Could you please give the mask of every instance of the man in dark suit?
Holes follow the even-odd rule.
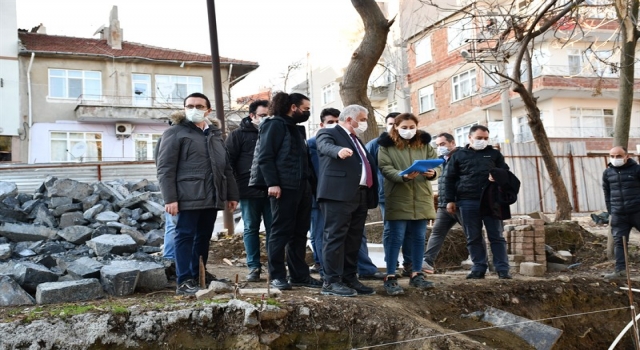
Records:
[[[368,109],[358,105],[350,105],[343,110],[339,117],[339,126],[329,129],[321,129],[316,136],[319,159],[319,169],[317,197],[325,222],[323,241],[324,282],[321,293],[325,295],[348,296],[375,294],[374,290],[362,284],[357,277],[357,256],[362,238],[368,209],[377,207],[378,201],[377,177],[373,168],[374,160],[357,136],[367,130]]]

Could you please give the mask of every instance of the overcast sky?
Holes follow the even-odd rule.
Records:
[[[259,62],[261,67],[233,89],[235,97],[257,92],[260,87],[281,84],[280,77],[291,63],[305,58],[308,52],[312,53],[312,60],[315,65],[330,64],[332,59],[346,65],[350,54],[345,49],[348,33],[361,24],[357,13],[349,0],[215,0],[220,56]],[[99,37],[92,34],[101,26],[108,25],[109,14],[113,5],[118,6],[118,16],[125,41],[135,42],[162,47],[210,54],[210,47],[206,0],[116,0],[106,1],[84,0],[16,0],[18,28],[29,29],[43,22],[48,34],[82,37]]]

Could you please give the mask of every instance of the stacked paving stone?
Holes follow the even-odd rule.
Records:
[[[504,221],[504,235],[507,242],[507,249],[509,256],[510,265],[513,270],[521,274],[535,276],[543,276],[546,270],[545,231],[544,226],[545,222],[543,219],[523,218],[517,218]]]
[[[48,178],[34,194],[19,193],[17,186],[9,182],[0,182],[0,306],[80,301],[101,298],[107,295],[121,296],[140,291],[163,289],[167,282],[165,268],[167,264],[159,255],[150,255],[161,252],[164,234],[164,205],[157,185],[144,180],[136,182],[117,181],[88,184],[69,179]]]

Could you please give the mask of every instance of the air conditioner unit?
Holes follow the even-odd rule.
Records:
[[[125,136],[129,136],[132,134],[133,128],[131,124],[127,123],[116,123],[115,126],[115,132],[116,136],[120,135]]]

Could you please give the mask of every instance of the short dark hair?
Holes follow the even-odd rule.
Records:
[[[204,100],[206,101],[206,107],[209,109],[211,109],[211,105],[210,101],[207,96],[202,93],[196,92],[189,95],[184,99],[183,104],[186,108],[186,100],[192,97],[205,99]]]
[[[249,113],[251,114],[255,114],[257,110],[258,107],[263,107],[268,108],[269,104],[269,101],[267,100],[256,100],[249,105]]]
[[[289,112],[291,104],[298,106],[302,104],[304,100],[309,100],[309,98],[302,94],[296,93],[288,94],[284,92],[277,92],[273,97],[269,106],[269,114],[276,116],[286,116]]]
[[[480,125],[475,125],[471,127],[469,131],[469,136],[471,136],[475,131],[479,130],[484,131],[488,133],[490,132],[488,128],[486,126]]]
[[[436,138],[443,137],[445,138],[447,142],[451,142],[455,140],[454,139],[453,135],[452,135],[448,133],[444,132],[437,135]]]
[[[389,113],[385,118],[385,124],[387,123],[388,119],[393,118],[395,119],[397,116],[401,114],[402,113],[396,112],[391,112],[393,113]]]
[[[340,112],[338,109],[332,108],[326,108],[321,111],[320,116],[321,123],[324,123],[326,116],[332,116],[338,118],[339,118]]]

